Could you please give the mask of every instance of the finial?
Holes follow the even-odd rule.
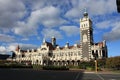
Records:
[[[84,10],[84,17],[88,17],[87,9],[85,7]]]
[[[85,7],[84,9],[84,13],[87,13],[87,9]]]

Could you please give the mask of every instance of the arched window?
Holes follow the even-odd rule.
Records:
[[[84,28],[86,26],[84,23]]]
[[[36,60],[36,64],[37,63],[40,61]]]

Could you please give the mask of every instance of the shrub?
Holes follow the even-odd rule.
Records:
[[[4,64],[0,64],[0,68],[32,68],[32,66],[30,65],[26,65],[15,63],[17,64],[13,63],[8,63]]]
[[[33,67],[33,69],[42,69],[43,66],[41,65],[37,65],[36,64],[32,65]]]
[[[79,67],[81,69],[94,68],[95,66],[95,65],[94,61],[89,61],[91,62],[80,62]]]

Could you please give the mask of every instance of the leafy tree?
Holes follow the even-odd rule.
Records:
[[[111,57],[106,60],[106,67],[112,69],[120,70],[120,56],[115,56],[117,57]]]

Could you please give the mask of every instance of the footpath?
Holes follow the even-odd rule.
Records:
[[[82,69],[70,69],[70,71],[80,71],[84,73],[91,73],[104,74],[120,74],[120,72],[114,71],[96,71],[98,72],[94,71],[90,71]]]

